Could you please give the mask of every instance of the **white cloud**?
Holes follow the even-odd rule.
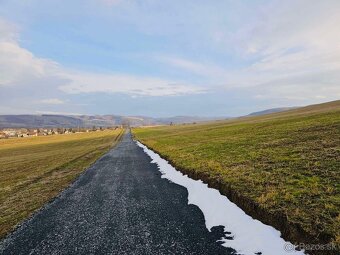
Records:
[[[125,93],[132,97],[184,95],[196,94],[222,87],[228,91],[243,90],[258,100],[277,102],[282,99],[289,105],[298,102],[305,103],[332,100],[340,97],[340,31],[337,26],[340,22],[340,2],[336,0],[321,1],[313,0],[265,1],[263,5],[253,2],[245,4],[239,1],[221,1],[213,4],[188,1],[181,3],[170,1],[150,1],[90,0],[83,4],[90,6],[99,6],[97,10],[102,20],[93,24],[98,26],[103,19],[107,23],[104,29],[116,31],[115,26],[119,27],[118,31],[133,33],[144,42],[152,42],[157,46],[160,40],[165,46],[156,50],[165,49],[157,55],[151,54],[145,60],[147,68],[150,61],[157,63],[155,72],[170,73],[167,79],[118,73],[106,73],[86,72],[67,68],[51,60],[40,58],[20,46],[17,27],[0,19],[0,88],[14,87],[27,93],[40,93],[35,100],[43,98],[61,98],[65,96],[76,97],[75,94],[94,93]],[[149,53],[141,46],[135,53],[144,56]],[[110,38],[97,38],[93,41],[104,41],[110,46]],[[122,49],[122,59],[129,54]],[[64,12],[68,13],[69,9],[66,4]],[[174,73],[179,78],[172,79]],[[202,58],[202,62],[193,60]],[[90,37],[91,31],[85,34]],[[48,4],[42,8],[47,10]]]
[[[231,75],[230,81],[235,84],[242,84],[259,88],[272,99],[280,97],[293,100],[317,100],[324,99],[330,100],[340,98],[340,31],[335,24],[340,24],[340,1],[296,1],[295,2],[283,3],[279,6],[275,6],[264,14],[263,20],[253,25],[247,37],[248,41],[237,45],[245,45],[248,50],[247,54],[255,55],[259,59],[250,66]],[[303,9],[303,15],[300,14]],[[257,49],[251,51],[248,49]]]
[[[51,98],[47,99],[44,99],[39,102],[45,104],[58,105],[66,103],[62,100],[57,98]]]
[[[52,75],[53,71],[56,69],[57,65],[55,62],[45,59],[37,58],[30,52],[20,47],[16,42],[0,41],[0,56],[1,54],[0,63],[0,85],[13,85],[16,83],[29,80],[35,78],[40,78],[45,76]]]
[[[215,43],[216,47],[223,47],[225,51],[237,57],[240,62],[247,63],[232,69],[212,64],[200,63],[185,59],[167,57],[159,58],[163,63],[189,72],[208,77],[210,84],[220,84],[227,89],[245,88],[254,92],[258,99],[267,100],[281,98],[293,101],[332,100],[340,97],[340,31],[337,26],[340,22],[340,1],[309,1],[301,0],[299,1],[273,2],[264,6],[255,8],[247,18],[246,14],[249,6],[243,6],[239,15],[239,21],[235,23],[236,27],[231,30],[217,22],[211,27],[209,36],[216,39]]]
[[[156,57],[157,62],[158,61],[189,72],[194,73],[201,76],[207,76],[211,78],[215,76],[221,77],[225,74],[226,70],[214,64],[210,63],[209,64],[196,62],[194,61],[182,58],[170,56],[160,56]]]
[[[33,88],[43,88],[47,91],[51,89],[55,90],[58,89],[63,92],[71,94],[104,92],[105,93],[124,93],[132,95],[153,96],[167,96],[197,93],[203,93],[203,89],[180,81],[163,79],[155,77],[145,77],[126,74],[121,74],[111,73],[107,74],[90,72],[84,72],[66,68],[53,61],[36,57],[29,51],[21,47],[12,35],[14,33],[8,29],[4,21],[0,25],[0,86],[9,86],[24,87],[28,84],[32,84]],[[47,104],[61,104],[61,100],[51,99],[41,101]]]
[[[126,93],[131,95],[148,96],[166,96],[201,93],[205,91],[203,89],[196,86],[189,85],[172,81],[150,77],[141,77],[128,75],[110,74],[102,74],[79,72],[64,72],[64,77],[68,79],[68,83],[59,88],[63,91],[71,94],[100,92],[113,93]]]
[[[30,80],[45,77],[53,74],[53,73],[57,68],[57,64],[51,60],[39,58],[35,57],[31,52],[21,47],[18,43],[18,39],[17,28],[13,25],[1,19],[0,20],[0,86],[11,86],[23,82],[27,82]]]
[[[18,38],[18,29],[14,24],[7,22],[4,20],[0,18],[0,41],[11,41],[13,42],[17,40]]]

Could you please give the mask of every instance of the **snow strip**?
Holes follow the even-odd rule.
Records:
[[[162,178],[165,178],[188,189],[188,204],[193,204],[199,207],[204,214],[206,227],[210,232],[212,227],[217,226],[224,226],[226,231],[233,233],[229,236],[233,237],[233,240],[223,238],[224,243],[223,246],[233,248],[240,254],[249,255],[253,255],[259,252],[263,255],[280,255],[291,254],[295,255],[306,254],[302,251],[295,251],[294,245],[281,238],[281,234],[278,230],[255,219],[246,214],[243,210],[233,203],[225,196],[221,195],[219,191],[209,187],[200,180],[194,180],[178,171],[165,160],[161,158],[158,154],[149,149],[144,145],[137,141],[137,145],[143,149],[145,153],[151,157],[151,163],[157,163],[159,170],[162,174]]]

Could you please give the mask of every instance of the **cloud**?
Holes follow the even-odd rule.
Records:
[[[252,91],[258,100],[270,100],[274,101],[280,98],[290,104],[300,101],[308,103],[312,101],[329,100],[340,98],[340,31],[337,26],[340,22],[340,1],[312,1],[302,1],[272,2],[263,6],[259,5],[249,15],[245,16],[249,9],[247,6],[240,6],[239,21],[234,23],[233,29],[228,29],[217,22],[211,25],[207,35],[215,39],[215,48],[221,48],[241,64],[231,68],[220,65],[200,62],[174,57],[162,57],[159,61],[170,66],[205,77],[209,85],[217,84],[229,91],[237,89]],[[238,6],[231,6],[234,11]],[[304,15],[300,15],[303,9]]]
[[[189,85],[172,81],[150,77],[141,77],[129,75],[109,74],[102,74],[79,72],[66,72],[62,74],[69,81],[64,85],[59,88],[66,93],[74,94],[83,93],[93,93],[97,92],[110,93],[124,93],[132,95],[145,96],[168,96],[188,94],[203,93],[205,90],[196,86]]]
[[[2,74],[0,78],[0,85],[9,85],[7,86],[15,85],[16,83],[33,79],[45,77],[53,74],[53,71],[57,69],[57,64],[50,60],[40,58],[36,58],[33,54],[25,49],[21,48],[16,42],[6,41],[0,41],[0,73]]]
[[[114,5],[120,4],[123,0],[99,0],[99,2],[104,4],[107,5],[111,6]]]
[[[8,22],[3,19],[0,18],[0,41],[10,41],[15,42],[18,38],[18,28],[13,24]]]
[[[210,78],[216,77],[216,76],[220,77],[224,75],[226,71],[226,70],[221,67],[211,63],[208,64],[177,57],[171,56],[159,56],[155,58],[155,59],[160,62],[171,66],[177,68],[196,74],[200,76],[206,76]]]
[[[312,4],[308,1],[297,1],[295,2],[283,3],[279,6],[270,7],[258,22],[248,27],[247,42],[242,40],[236,45],[245,45],[245,48],[252,48],[257,50],[244,53],[258,59],[249,66],[232,74],[230,78],[230,83],[259,88],[270,98],[286,98],[292,101],[307,100],[335,99],[340,97],[340,33],[335,24],[340,24],[340,4],[337,0],[324,2],[316,1]],[[304,9],[304,15],[301,15],[300,9]]]
[[[45,39],[60,40],[58,32],[66,32],[68,43],[56,43],[58,56],[66,62],[59,63],[47,58],[38,57],[22,46],[19,36],[19,27],[0,19],[0,98],[3,103],[15,97],[24,107],[31,108],[27,102],[61,98],[66,102],[74,103],[72,99],[79,99],[79,103],[92,95],[99,101],[104,97],[125,94],[130,98],[141,99],[173,96],[199,97],[201,93],[211,94],[223,91],[227,103],[235,94],[240,95],[239,104],[251,98],[258,102],[268,102],[269,106],[281,102],[283,106],[288,105],[315,103],[340,98],[340,31],[337,27],[340,22],[340,1],[313,1],[307,0],[291,1],[253,1],[245,3],[240,1],[217,1],[213,4],[194,1],[177,2],[171,1],[100,0],[74,1],[64,5],[57,14],[53,10],[59,1],[48,1],[42,5],[39,1],[34,0],[24,6],[21,1],[10,1],[5,5],[10,9],[0,12],[12,16],[25,16],[23,12],[16,13],[16,9],[25,10],[29,18],[21,17],[24,21],[32,19],[32,24],[43,23],[47,26],[26,26],[27,31],[25,40],[34,40],[35,50],[42,56],[46,53],[46,49],[38,51]],[[110,70],[105,72],[97,71],[85,71],[69,66],[82,66],[88,70]],[[64,107],[60,104],[46,104],[46,107]],[[77,8],[83,2],[81,15]],[[57,32],[49,27],[55,25]],[[26,6],[32,10],[27,13]],[[201,99],[194,103],[200,105]],[[49,35],[42,36],[43,31]]]
[[[57,98],[50,98],[48,99],[44,99],[40,101],[41,103],[45,104],[58,105],[66,103],[62,100]]]
[[[1,19],[0,20],[0,86],[12,86],[19,83],[23,82],[27,82],[30,80],[45,77],[51,75],[58,67],[57,63],[53,61],[47,59],[39,58],[35,57],[31,52],[21,47],[18,43],[18,37],[17,30],[15,26]]]
[[[1,57],[0,62],[0,86],[26,87],[30,84],[34,84],[31,90],[43,88],[47,91],[57,89],[62,92],[69,94],[90,93],[102,92],[107,93],[124,93],[132,95],[147,96],[168,96],[198,93],[204,92],[204,89],[180,81],[165,79],[154,77],[148,77],[126,74],[86,72],[67,68],[51,60],[36,57],[29,51],[21,47],[11,34],[12,32],[2,22],[0,25],[0,53]],[[40,101],[51,104],[60,104],[61,102],[54,99]]]

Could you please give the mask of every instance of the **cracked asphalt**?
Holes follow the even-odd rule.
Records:
[[[119,144],[101,158],[87,170],[68,188],[64,191],[52,202],[48,204],[8,236],[0,242],[0,254],[166,254],[233,254],[233,250],[223,247],[218,241],[223,235],[223,228],[216,226],[210,233],[206,228],[203,214],[196,205],[188,205],[187,189],[162,178],[156,164],[150,163],[151,159],[133,141],[130,133],[126,133]]]

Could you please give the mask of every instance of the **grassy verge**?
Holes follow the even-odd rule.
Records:
[[[97,132],[83,133],[42,137],[36,137],[0,140],[0,238],[4,237],[8,232],[14,229],[17,224],[28,217],[36,210],[59,193],[66,187],[84,170],[106,152],[112,146],[116,143],[122,133],[121,129]]]
[[[324,243],[333,242],[340,244],[340,100],[329,103],[306,107],[285,112],[256,117],[252,117],[195,125],[183,125],[133,129],[134,134],[140,141],[159,153],[181,170],[193,177],[200,178],[217,188],[240,206],[248,213],[268,224],[272,225],[281,230],[285,238],[295,242]]]

